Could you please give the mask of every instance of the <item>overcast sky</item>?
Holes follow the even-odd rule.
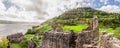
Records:
[[[0,20],[16,21],[21,22],[42,22],[46,20],[54,17],[59,15],[65,11],[75,8],[88,6],[96,9],[102,10],[107,12],[111,12],[120,13],[120,0],[0,0]]]

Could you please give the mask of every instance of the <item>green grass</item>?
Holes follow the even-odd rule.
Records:
[[[36,45],[39,46],[40,46],[40,41],[35,39],[33,40]]]
[[[49,31],[47,30],[51,29],[51,26],[49,25],[45,25],[39,29],[43,32]]]
[[[69,26],[67,25],[62,28],[67,32],[71,31],[69,30],[74,30],[76,32],[81,32],[83,28],[84,29],[87,28],[88,25],[86,24],[79,24],[75,26]],[[101,26],[100,25],[99,30],[100,32],[104,31],[104,30],[108,32],[109,33],[110,33],[114,34],[115,30],[112,28]]]
[[[74,30],[74,32],[80,32],[84,29],[87,28],[87,24],[79,24],[75,26],[68,26],[68,25],[63,27],[63,29],[67,32],[71,31],[69,30]]]
[[[22,48],[19,43],[12,43],[12,48]]]
[[[26,36],[27,40],[33,39],[32,38],[36,35],[33,34],[26,34]]]
[[[114,34],[115,30],[112,28],[104,27],[100,27],[99,30],[101,32],[105,30],[105,31],[109,33]]]

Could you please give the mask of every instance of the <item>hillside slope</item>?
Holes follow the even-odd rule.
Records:
[[[107,26],[114,28],[119,27],[120,25],[120,20],[119,22],[120,18],[120,14],[116,13],[109,13],[98,10],[88,7],[83,7],[85,8],[80,8],[74,9],[67,11],[59,16],[49,20],[41,24],[51,24],[55,22],[60,23],[58,24],[69,25],[74,25],[79,24],[80,21],[84,21],[87,22],[94,16],[98,16],[100,25]]]

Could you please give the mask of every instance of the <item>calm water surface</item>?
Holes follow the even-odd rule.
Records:
[[[34,24],[0,24],[0,38],[3,36],[5,36],[17,33],[26,33],[27,29],[31,28],[33,26],[38,25],[40,24],[36,24],[32,23]]]

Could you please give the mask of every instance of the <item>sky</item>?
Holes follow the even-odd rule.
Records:
[[[116,13],[120,13],[120,0],[0,0],[0,20],[12,21],[23,22],[40,22],[40,23],[52,18],[58,16],[68,10],[80,7],[90,7],[100,10],[111,13],[111,12]]]

